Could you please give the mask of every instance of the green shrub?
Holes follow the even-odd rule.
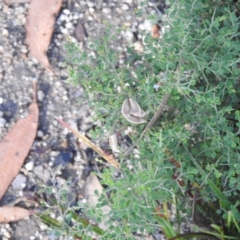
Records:
[[[229,239],[225,235],[240,239],[239,214],[240,170],[239,139],[240,115],[239,99],[240,95],[239,77],[240,73],[240,60],[239,23],[236,12],[238,6],[231,1],[179,0],[171,0],[170,6],[167,10],[167,18],[163,23],[166,30],[162,40],[153,39],[147,32],[144,41],[144,52],[139,54],[133,47],[128,47],[126,60],[122,66],[118,64],[119,51],[109,47],[117,35],[117,31],[106,26],[105,37],[94,42],[90,47],[95,52],[95,56],[90,56],[72,43],[67,45],[70,81],[75,84],[81,84],[85,89],[84,94],[95,114],[96,119],[101,120],[103,127],[95,130],[94,134],[97,138],[106,139],[116,131],[131,126],[135,132],[131,137],[139,152],[139,159],[133,154],[122,153],[120,159],[122,172],[125,177],[115,181],[113,177],[113,169],[105,169],[101,175],[102,183],[107,184],[111,195],[110,199],[112,210],[110,214],[110,223],[118,223],[109,228],[103,239],[134,239],[134,232],[153,233],[162,226],[166,237],[175,237],[180,225],[192,216],[194,220],[193,229],[203,227],[220,239]],[[136,101],[147,114],[145,124],[131,124],[121,114],[122,103],[129,97]],[[166,208],[166,203],[176,204],[176,219],[166,220],[162,217],[157,217],[154,213],[160,201]],[[163,113],[154,125],[143,135],[144,128],[159,108],[160,103],[166,94],[171,94]],[[131,161],[132,171],[127,167],[126,160]],[[151,16],[152,21],[158,21]]]

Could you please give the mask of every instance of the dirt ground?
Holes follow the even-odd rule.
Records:
[[[64,64],[66,54],[65,45],[69,39],[77,43],[80,48],[84,48],[91,52],[88,46],[90,39],[95,39],[101,37],[104,27],[104,21],[110,22],[118,27],[124,27],[117,39],[118,50],[124,51],[126,47],[137,43],[141,45],[143,30],[151,31],[151,24],[143,17],[136,17],[133,10],[139,8],[140,0],[68,0],[64,0],[59,16],[58,15],[52,40],[47,53],[50,63],[57,73],[57,78],[41,67],[29,54],[25,39],[25,28],[26,16],[29,4],[23,3],[9,6],[0,1],[0,131],[0,139],[2,139],[19,118],[25,118],[28,114],[28,107],[31,102],[33,94],[32,81],[37,81],[38,88],[37,92],[38,104],[40,111],[39,125],[37,135],[31,150],[19,174],[5,195],[0,201],[0,206],[7,204],[25,194],[35,193],[39,187],[39,183],[47,183],[50,179],[55,167],[61,164],[65,167],[56,176],[64,181],[73,175],[76,183],[73,187],[73,198],[77,198],[84,182],[81,177],[87,163],[80,153],[74,137],[58,123],[55,117],[60,117],[70,124],[76,127],[82,132],[88,131],[94,124],[91,119],[92,113],[88,106],[80,103],[83,91],[81,86],[75,87],[68,83],[68,71]],[[28,220],[23,220],[9,224],[0,224],[0,239],[25,240],[57,239],[48,230],[46,226],[36,217],[32,217]],[[148,12],[163,12],[164,6],[163,1],[149,1]],[[75,34],[78,23],[84,26],[86,36],[83,40]]]

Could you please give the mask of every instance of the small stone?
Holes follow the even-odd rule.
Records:
[[[22,47],[20,51],[23,53],[28,53],[28,50],[26,46],[25,46],[23,47]]]
[[[72,160],[72,152],[66,151],[62,151],[64,152],[59,153],[57,157],[56,157],[54,161],[53,166],[54,167],[61,165],[64,167],[68,165]]]
[[[4,237],[8,238],[6,239],[11,239],[11,236],[9,232],[5,230],[3,233]]]
[[[89,8],[89,12],[92,13],[96,12],[95,11],[94,8]]]
[[[132,4],[132,0],[125,0],[125,3]]]
[[[37,136],[41,138],[44,136],[44,133],[40,130],[37,131]]]
[[[70,15],[70,13],[71,13],[69,9],[64,9],[63,12],[65,15]]]
[[[63,23],[61,22],[67,21],[65,20],[69,17],[64,14],[61,14],[59,18],[57,20],[58,23]]]
[[[0,118],[0,127],[4,127],[7,122],[4,118]]]
[[[33,163],[32,161],[27,163],[26,162],[25,167],[28,171],[32,171],[34,166],[34,161]]]
[[[61,98],[65,101],[68,101],[68,97],[69,96],[65,95]]]
[[[3,29],[2,31],[2,35],[8,37],[9,35],[9,33],[7,29]]]
[[[25,175],[21,174],[18,174],[14,180],[13,181],[11,185],[12,185],[14,191],[15,190],[23,190],[21,189],[25,188],[27,179]]]
[[[145,20],[143,23],[139,24],[139,29],[142,30],[146,30],[150,32],[151,32],[152,27],[152,23],[148,20]]]
[[[2,116],[4,115],[2,111],[0,111],[0,117],[4,117]]]
[[[4,101],[2,97],[0,97],[0,104],[4,103],[2,102]]]
[[[95,6],[95,3],[93,2],[89,2],[87,3],[89,8],[91,8]]]
[[[138,41],[134,43],[133,46],[136,51],[141,53],[142,51],[143,53],[143,44],[142,46],[141,42]]]
[[[3,13],[8,14],[9,10],[9,9],[8,5],[5,4],[2,11]]]
[[[42,92],[44,91],[39,90],[37,93],[37,98],[39,102],[42,102],[45,96],[46,95]]]
[[[75,13],[72,15],[72,19],[75,20],[79,19],[80,14],[79,13]]]
[[[43,168],[44,167],[40,165],[35,167],[34,167],[33,171],[35,175],[44,181],[46,181],[50,178],[50,174],[48,170]]]
[[[125,36],[128,42],[132,42],[134,38],[134,33],[133,35],[132,31],[126,31],[125,34]]]
[[[73,28],[73,24],[71,22],[67,22],[65,26],[68,30],[69,29]]]
[[[125,11],[129,10],[129,8],[128,4],[123,4],[122,6],[122,10],[126,10]]]
[[[87,19],[89,21],[93,21],[94,20],[92,16],[88,16]]]
[[[0,46],[0,53],[4,53],[4,47],[2,46]]]
[[[102,12],[106,14],[110,14],[111,13],[111,9],[109,8],[104,8],[103,7]]]
[[[68,33],[68,29],[66,28],[60,28],[60,30],[62,33],[67,35]]]

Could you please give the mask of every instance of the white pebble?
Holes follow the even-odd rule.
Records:
[[[0,118],[0,127],[4,127],[6,123],[6,120],[4,118]]]
[[[139,24],[139,28],[140,30],[144,30],[151,31],[152,27],[152,25],[150,21],[149,20],[145,20],[143,23]]]
[[[42,102],[45,96],[46,95],[42,92],[44,91],[39,90],[37,93],[37,97],[38,101]]]
[[[129,10],[129,8],[128,4],[123,4],[122,6],[122,10],[126,10],[125,11]]]
[[[34,162],[31,161],[31,162],[26,163],[25,166],[26,170],[31,171],[32,171],[34,166]]]
[[[65,26],[68,30],[69,29],[73,28],[73,24],[71,22],[67,22]]]
[[[15,190],[21,190],[26,186],[26,182],[27,180],[26,176],[22,174],[18,174],[14,180],[13,181],[11,185],[12,185],[14,191]]]
[[[44,133],[40,130],[38,130],[37,135],[39,137],[43,137],[44,135]]]
[[[111,13],[111,9],[109,8],[103,8],[102,11],[103,13],[107,14]]]
[[[68,9],[64,9],[63,12],[65,15],[69,15],[70,14],[70,10]]]
[[[138,41],[133,44],[134,49],[138,52],[143,52],[143,46],[141,42]]]
[[[65,101],[69,100],[68,99],[68,96],[65,95],[61,98]]]
[[[89,2],[87,3],[89,8],[91,8],[95,6],[95,3],[93,2]]]
[[[4,237],[5,237],[9,239],[11,239],[11,236],[9,232],[5,230],[3,233]]]
[[[88,16],[87,19],[89,21],[93,21],[93,17],[92,16]]]
[[[2,35],[7,37],[8,35],[9,37],[9,33],[7,29],[3,29],[2,31]]]
[[[96,12],[95,11],[94,8],[89,8],[89,12],[92,13]]]
[[[72,16],[73,19],[76,20],[80,18],[80,14],[78,13],[74,13]]]
[[[134,37],[134,33],[133,35],[132,31],[126,31],[125,34],[127,41],[132,42],[132,41]]]
[[[28,51],[28,50],[25,46],[23,47],[22,47],[20,51],[23,53],[27,53]]]
[[[67,20],[68,17],[65,15],[64,14],[60,15],[60,16],[57,20],[58,23],[60,23]]]
[[[4,103],[2,102],[4,101],[2,97],[0,97],[0,104]]]
[[[61,28],[60,31],[64,34],[68,34],[68,29],[66,28]]]
[[[3,115],[3,112],[1,110],[0,112],[0,117],[4,116]]]

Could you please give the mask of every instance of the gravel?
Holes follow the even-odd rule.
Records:
[[[20,193],[34,192],[38,189],[40,184],[49,182],[52,175],[56,175],[58,181],[65,180],[74,175],[74,180],[71,191],[78,196],[84,182],[81,178],[83,170],[88,166],[87,159],[80,154],[78,145],[75,138],[55,120],[55,116],[63,119],[84,133],[92,127],[92,112],[87,105],[79,103],[84,91],[81,87],[73,87],[66,82],[68,75],[67,69],[64,65],[66,51],[64,47],[69,38],[81,47],[87,49],[90,39],[96,39],[101,37],[104,27],[104,21],[109,21],[114,25],[123,28],[114,47],[124,51],[127,46],[133,45],[140,53],[143,49],[141,31],[151,31],[152,24],[143,17],[134,17],[134,9],[139,8],[140,0],[124,0],[100,1],[79,0],[71,1],[65,0],[61,11],[57,19],[51,43],[49,47],[48,55],[51,65],[59,73],[57,80],[45,70],[33,59],[29,56],[25,40],[25,29],[26,15],[29,4],[17,4],[10,6],[0,2],[0,88],[0,140],[4,137],[17,120],[28,115],[28,107],[31,102],[33,93],[32,81],[38,81],[37,99],[40,111],[39,124],[36,138],[29,154],[21,170],[0,202],[2,205],[17,199]],[[33,239],[38,240],[51,239],[46,226],[35,217],[31,217],[31,220],[23,220],[9,224],[0,224],[0,239],[22,240]],[[163,10],[163,1],[150,1],[148,12],[156,11],[156,5]],[[62,165],[62,170],[55,174],[53,168]],[[123,63],[125,59],[119,59]]]

